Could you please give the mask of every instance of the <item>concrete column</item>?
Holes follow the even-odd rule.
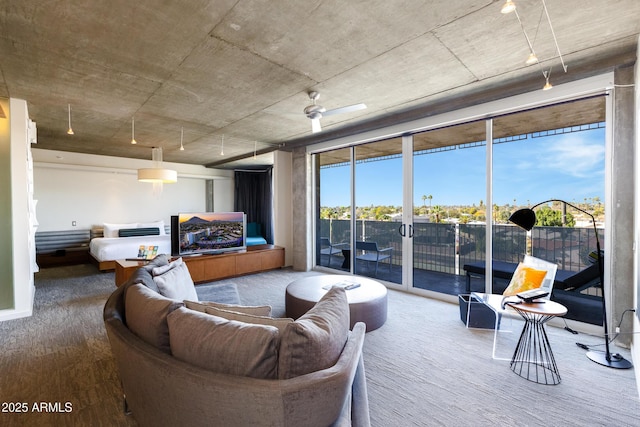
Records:
[[[274,198],[273,202],[274,210],[274,245],[285,247],[285,266],[293,266],[293,218],[295,218],[293,211],[292,168],[292,152],[276,151],[274,154],[274,172],[273,176]]]
[[[613,147],[611,159],[612,181],[612,205],[607,207],[607,215],[611,215],[611,253],[605,253],[605,264],[611,267],[609,287],[605,286],[607,301],[608,326],[610,334],[614,334],[624,311],[633,308],[634,294],[633,266],[634,260],[634,236],[632,231],[634,226],[634,192],[635,125],[634,88],[623,86],[634,84],[634,64],[628,64],[614,69],[614,81],[616,85],[614,98]],[[625,347],[630,347],[632,337],[628,333],[618,336],[616,343]],[[632,327],[633,313],[627,313],[621,327],[621,331],[630,331]]]
[[[292,185],[293,225],[293,269],[299,271],[309,271],[312,267],[312,253],[311,249],[312,245],[312,185],[311,156],[307,154],[305,148],[296,148],[293,152]]]

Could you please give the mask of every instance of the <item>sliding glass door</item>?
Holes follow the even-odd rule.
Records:
[[[560,277],[583,270],[593,263],[589,253],[596,250],[591,218],[560,201],[550,201],[535,208],[538,222],[530,234],[508,222],[509,215],[518,209],[535,206],[549,200],[562,200],[594,215],[601,243],[604,248],[605,190],[605,96],[587,99],[509,115],[493,119],[493,223],[492,255],[494,260],[515,264],[521,261],[525,253],[556,263],[561,272]],[[502,292],[508,283],[495,279],[493,292]],[[597,293],[598,289],[591,287],[582,293]],[[561,122],[553,119],[562,116]]]
[[[322,152],[315,155],[317,170],[317,265],[343,271],[377,278],[401,289],[444,293],[453,296],[471,291],[500,290],[506,285],[478,275],[466,275],[474,268],[484,269],[488,260],[516,264],[527,253],[558,264],[560,270],[578,272],[586,266],[594,249],[588,218],[557,202],[550,202],[538,208],[544,218],[529,235],[509,222],[508,217],[517,209],[534,205],[548,199],[562,199],[595,215],[600,237],[604,242],[605,194],[605,96],[586,99],[468,122]]]
[[[401,137],[355,146],[355,253],[354,274],[377,278],[393,283],[402,284],[402,274],[403,256],[401,231],[403,208],[403,193],[402,142]]]
[[[462,271],[462,265],[467,262],[484,262],[484,250],[485,210],[483,201],[486,194],[486,150],[484,122],[473,122],[434,130],[413,135],[413,259],[413,287],[452,295],[465,292],[466,283]]]
[[[351,217],[351,152],[352,148],[345,148],[316,155],[316,171],[317,193],[318,197],[316,217],[316,265],[323,266],[350,273]]]

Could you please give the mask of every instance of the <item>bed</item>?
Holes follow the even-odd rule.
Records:
[[[158,246],[157,254],[171,254],[171,236],[166,232],[163,220],[150,223],[133,223],[119,224],[105,223],[103,229],[93,229],[91,233],[92,237],[89,244],[89,253],[101,271],[115,269],[115,261],[119,259],[138,258],[140,247]]]

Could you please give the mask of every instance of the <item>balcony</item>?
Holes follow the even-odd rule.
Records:
[[[467,277],[463,265],[485,261],[486,226],[482,224],[456,224],[415,222],[413,240],[413,287],[453,295],[466,293]],[[532,230],[530,243],[525,231],[513,225],[493,225],[493,260],[517,264],[530,247],[532,255],[557,264],[559,270],[574,272],[582,270],[590,265],[588,254],[596,248],[595,237],[591,228],[537,227]],[[401,224],[394,221],[357,220],[356,225],[356,240],[376,241],[380,247],[394,247],[391,272],[385,265],[378,269],[377,279],[398,283],[402,282],[402,241],[398,230]],[[601,290],[599,285],[578,292],[553,289],[552,299],[564,304],[569,310],[566,318],[598,325],[602,325],[602,309]],[[332,243],[348,243],[350,239],[350,220],[320,220],[318,236],[329,237]],[[325,255],[316,263],[345,271],[342,255],[335,255],[330,259]],[[356,265],[356,274],[373,277],[375,268],[359,261]],[[484,278],[474,277],[470,279],[472,291],[484,291]],[[509,280],[494,278],[493,283],[494,293],[500,293],[507,285]],[[604,243],[604,229],[598,229],[600,241]]]

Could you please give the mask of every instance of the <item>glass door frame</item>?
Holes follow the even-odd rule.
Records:
[[[402,263],[402,282],[398,288],[406,291],[413,288],[413,189],[413,135],[403,135],[402,138],[403,189],[403,205],[402,225],[406,228],[402,240],[403,256]]]
[[[492,210],[493,202],[492,193],[493,127],[491,118],[528,109],[547,106],[561,102],[580,99],[592,95],[609,93],[613,72],[600,75],[565,84],[555,88],[551,98],[547,92],[536,91],[514,96],[445,113],[395,125],[361,134],[355,134],[305,147],[308,154],[316,154],[346,147],[351,148],[351,211],[352,215],[351,232],[351,245],[355,246],[355,195],[355,177],[354,146],[396,137],[402,137],[403,145],[403,224],[413,226],[412,218],[413,174],[412,150],[413,134],[439,128],[483,119],[486,124],[487,153],[486,184],[486,261],[488,266],[492,259],[492,235],[493,225]],[[387,286],[420,294],[433,295],[434,292],[412,287],[412,243],[409,236],[403,238],[403,261],[402,284],[393,284],[386,281]],[[608,98],[606,120],[607,125],[606,148],[606,159],[611,157],[611,102]],[[607,159],[605,175],[605,204],[613,209],[611,203],[611,173]],[[605,223],[605,251],[610,244],[611,215],[607,215]],[[490,292],[492,280],[491,273],[484,276],[486,290]],[[605,275],[609,277],[611,258],[609,258],[605,267]],[[442,299],[449,299],[447,295],[442,294]],[[313,242],[318,238],[314,233]],[[355,255],[352,250],[352,262]],[[313,222],[317,220],[314,215]],[[491,267],[486,270],[491,272]]]

